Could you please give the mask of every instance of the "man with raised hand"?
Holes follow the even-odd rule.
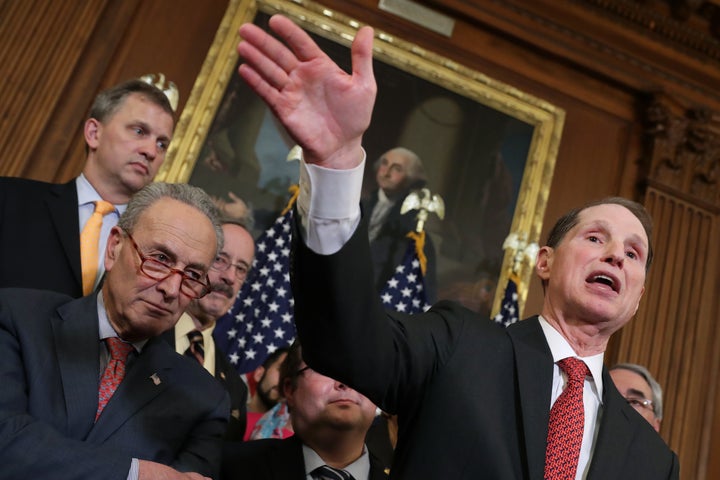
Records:
[[[361,147],[362,136],[369,123],[376,89],[372,73],[372,29],[360,28],[352,46],[352,74],[342,71],[303,30],[284,17],[274,16],[269,25],[285,44],[251,24],[241,26],[238,50],[245,61],[238,72],[266,102],[305,152],[297,208],[300,219],[294,240],[293,287],[297,328],[307,365],[362,392],[385,411],[398,414],[399,434],[392,474],[395,478],[428,479],[449,478],[678,479],[678,460],[648,423],[638,416],[616,390],[603,364],[603,353],[612,334],[628,322],[638,309],[652,255],[650,218],[642,205],[620,198],[604,199],[571,211],[554,225],[546,245],[540,249],[535,269],[546,290],[542,313],[505,329],[451,302],[440,302],[428,312],[414,317],[384,312],[373,287],[366,227],[358,206],[365,153]]]

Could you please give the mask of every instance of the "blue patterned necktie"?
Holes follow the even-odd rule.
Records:
[[[318,480],[354,480],[354,477],[349,473],[347,471],[334,468],[327,465],[322,466],[317,468],[311,472],[312,477]]]

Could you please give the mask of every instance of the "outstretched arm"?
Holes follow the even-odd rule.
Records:
[[[329,168],[346,169],[357,166],[362,161],[361,144],[362,136],[370,122],[376,91],[376,86],[372,68],[372,50],[373,30],[367,26],[359,30],[352,44],[352,74],[348,74],[335,64],[302,29],[285,17],[276,14],[270,20],[270,29],[282,39],[283,43],[253,24],[245,24],[238,30],[243,39],[238,46],[238,52],[245,61],[239,68],[239,74],[267,104],[293,138],[303,149],[305,162]]]

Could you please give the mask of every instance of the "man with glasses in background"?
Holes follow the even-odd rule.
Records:
[[[656,431],[660,432],[660,425],[663,418],[662,389],[660,385],[646,368],[640,365],[628,363],[614,365],[609,371],[610,377],[620,393],[636,411],[648,421]]]
[[[178,353],[192,357],[220,382],[229,393],[231,402],[231,412],[227,431],[225,436],[226,440],[242,441],[246,427],[246,407],[248,392],[247,387],[225,354],[216,347],[212,334],[217,320],[231,308],[251,268],[254,256],[254,240],[244,225],[233,221],[226,220],[222,222],[224,245],[212,264],[208,273],[211,292],[204,297],[191,301],[187,310],[180,318],[174,329],[162,335],[175,349]]]
[[[216,475],[229,412],[228,394],[195,362],[177,355],[158,335],[173,327],[192,299],[200,299],[210,291],[207,273],[222,245],[222,232],[211,199],[201,190],[190,185],[154,183],[137,192],[109,236],[104,261],[107,273],[101,291],[78,299],[50,291],[18,289],[0,289],[0,431],[0,478],[111,479],[199,479]]]

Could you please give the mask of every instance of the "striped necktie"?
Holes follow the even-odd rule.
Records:
[[[312,477],[317,480],[354,480],[354,478],[351,474],[344,470],[334,468],[327,465],[322,466],[317,468],[310,473]]]
[[[184,354],[194,358],[201,364],[199,365],[204,365],[204,342],[202,334],[199,330],[193,330],[187,333],[190,344],[187,350],[186,350]]]

